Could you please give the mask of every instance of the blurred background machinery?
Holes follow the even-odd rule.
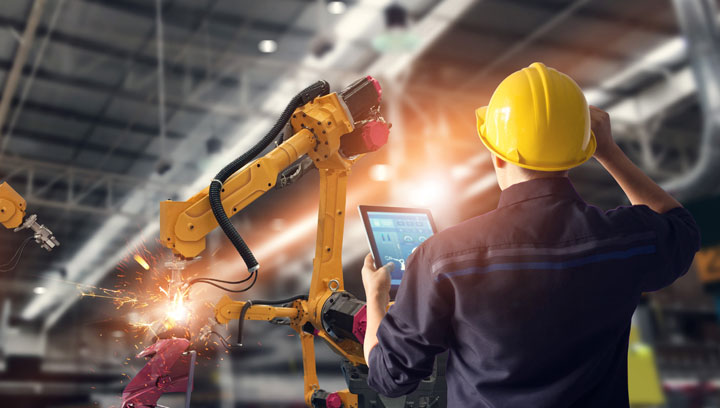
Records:
[[[335,89],[369,73],[383,83],[384,115],[394,124],[388,145],[358,163],[348,181],[348,214],[343,252],[346,288],[361,297],[359,271],[367,248],[360,221],[352,209],[357,203],[431,207],[440,229],[495,207],[499,193],[488,157],[475,134],[473,110],[487,101],[493,88],[510,72],[538,60],[568,73],[583,87],[590,103],[609,110],[618,144],[650,175],[675,191],[701,224],[704,248],[688,275],[666,290],[646,296],[635,317],[636,335],[630,352],[640,356],[651,350],[663,398],[650,393],[646,405],[677,407],[720,407],[720,330],[716,300],[720,292],[720,210],[718,45],[717,0],[345,0],[3,0],[0,11],[0,180],[11,184],[63,244],[49,253],[37,246],[28,246],[15,271],[0,274],[0,396],[7,405],[34,407],[118,407],[120,391],[144,363],[131,358],[151,340],[140,328],[147,311],[96,288],[138,292],[154,286],[166,260],[159,255],[158,201],[184,200],[207,185],[219,168],[258,142],[293,94],[319,79],[327,79]],[[290,329],[248,322],[244,350],[229,353],[212,342],[198,352],[193,407],[302,407],[301,346]],[[279,298],[306,291],[310,282],[317,208],[317,175],[310,174],[295,184],[266,194],[233,220],[265,268],[248,298]],[[570,174],[584,199],[605,209],[627,204],[618,186],[592,160]],[[229,278],[243,264],[218,230],[208,236],[207,256],[187,267],[197,273]],[[337,357],[328,349],[317,349],[319,380],[329,389],[345,388]],[[0,233],[0,262],[10,259],[25,237],[3,229]],[[160,399],[164,406],[181,406],[183,396]],[[215,300],[221,293],[207,288],[203,296]],[[197,319],[213,314],[199,305]]]

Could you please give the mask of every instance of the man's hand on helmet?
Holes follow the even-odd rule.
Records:
[[[608,113],[594,106],[589,106],[591,122],[591,128],[595,136],[597,145],[594,157],[599,160],[605,159],[611,156],[618,147],[612,136],[610,118]]]

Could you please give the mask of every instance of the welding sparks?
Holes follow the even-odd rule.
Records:
[[[136,307],[144,307],[148,305],[147,303],[141,302],[136,298],[131,296],[125,296],[114,294],[119,291],[116,291],[108,289],[98,288],[102,293],[98,293],[91,291],[85,291],[81,290],[81,296],[86,297],[109,299],[113,301],[118,309],[126,304],[130,304]]]
[[[146,270],[150,270],[150,266],[146,260],[141,256],[139,254],[135,254],[133,257],[134,260],[141,266]]]
[[[184,293],[179,292],[174,295],[174,298],[169,306],[167,314],[168,319],[175,323],[183,322],[187,319],[189,315],[189,311],[184,302],[185,298]]]
[[[145,248],[137,248],[136,252],[123,260],[118,267],[116,287],[112,289],[67,282],[76,285],[82,297],[105,299],[112,301],[117,309],[126,308],[128,322],[133,329],[135,338],[147,333],[157,336],[170,332],[175,333],[188,332],[187,326],[193,324],[193,319],[197,316],[194,310],[195,304],[188,299],[189,287],[184,285],[182,275],[174,278],[168,275],[166,269],[162,267],[164,259],[155,256]],[[135,263],[139,264],[143,269],[136,268]]]
[[[176,287],[172,287],[168,290],[160,286],[155,286],[158,290],[157,294],[151,296],[152,304],[158,306],[150,311],[143,313],[141,321],[131,322],[131,325],[136,328],[154,333],[181,327],[189,322],[192,316],[192,312],[187,303],[188,290]]]

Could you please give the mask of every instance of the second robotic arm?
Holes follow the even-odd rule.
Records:
[[[33,237],[38,244],[43,248],[49,251],[60,245],[58,241],[47,227],[37,222],[37,215],[33,214],[25,219],[26,204],[26,200],[11,187],[6,181],[0,184],[0,222],[8,229],[14,228],[15,232],[25,229],[31,229],[34,233]]]

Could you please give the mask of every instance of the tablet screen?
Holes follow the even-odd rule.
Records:
[[[409,209],[406,213],[399,209],[392,209],[392,211],[374,211],[369,209],[365,211],[361,208],[368,235],[376,262],[376,266],[392,262],[396,265],[391,275],[391,282],[394,287],[399,285],[406,267],[406,262],[411,253],[435,231],[429,211],[421,209]]]

